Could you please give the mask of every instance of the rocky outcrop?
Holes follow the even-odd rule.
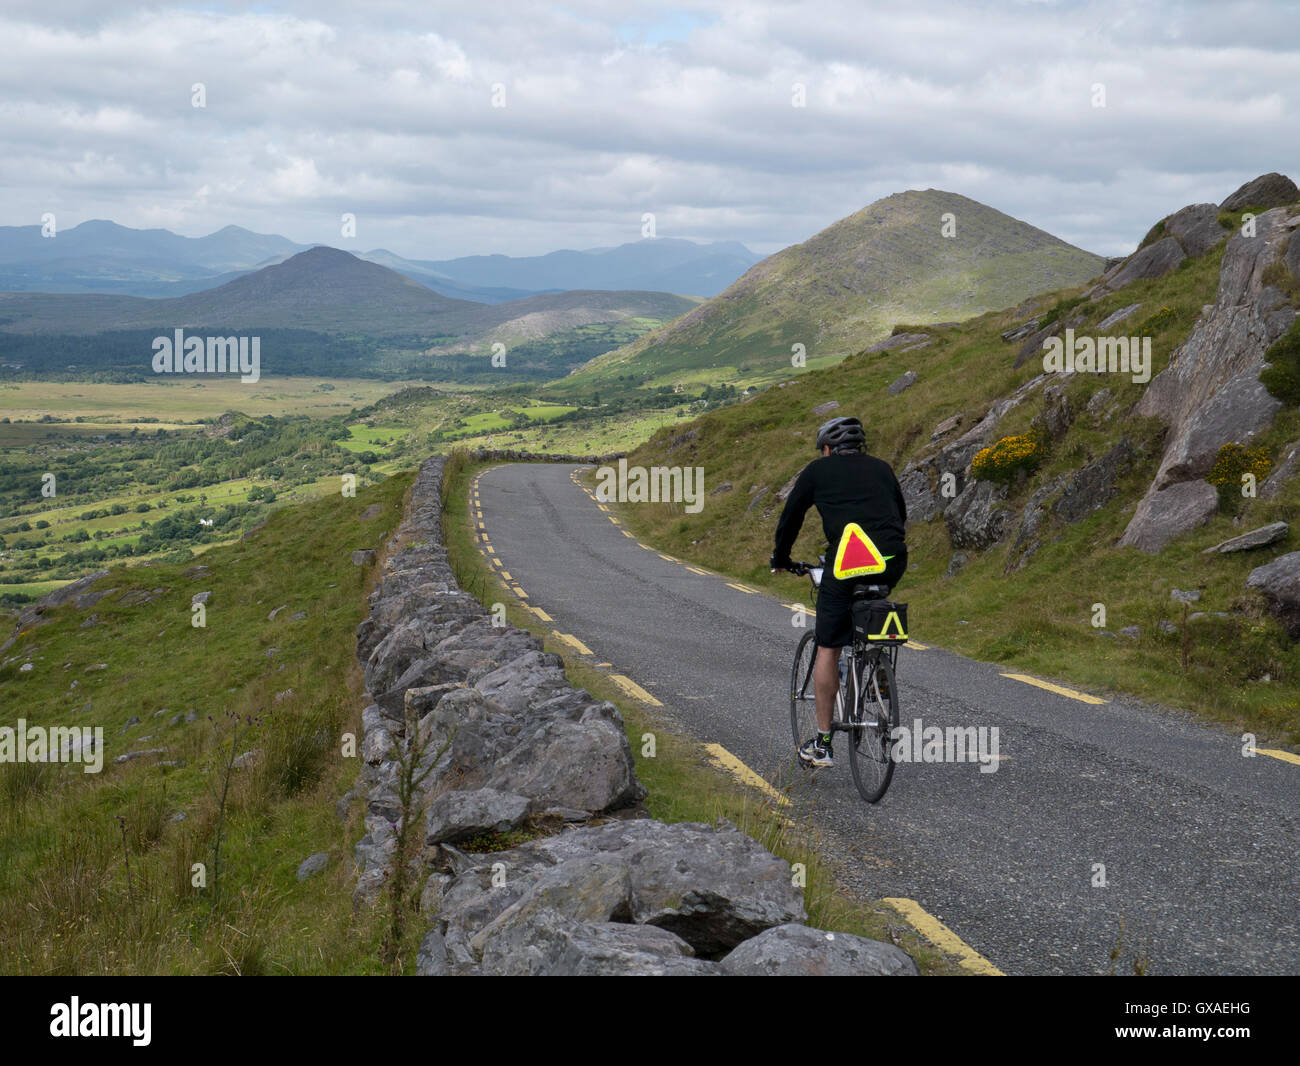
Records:
[[[1238,211],[1248,207],[1271,208],[1294,203],[1300,199],[1300,190],[1292,180],[1285,176],[1275,172],[1260,176],[1246,183],[1223,201],[1219,208],[1225,211]]]
[[[1214,553],[1225,554],[1255,549],[1272,545],[1286,539],[1289,534],[1289,523],[1279,521],[1258,528],[1236,537],[1224,541],[1204,550],[1201,554],[1210,554]]]
[[[1136,252],[1122,263],[1102,276],[1100,283],[1088,292],[1089,299],[1094,302],[1138,280],[1161,277],[1177,267],[1187,256],[1177,238],[1168,236]]]
[[[1153,480],[1120,544],[1164,543],[1175,533],[1156,528],[1162,517],[1185,517],[1185,510],[1155,503],[1153,497],[1180,483],[1193,482],[1209,473],[1221,446],[1231,442],[1246,443],[1267,427],[1282,405],[1257,381],[1268,347],[1289,328],[1297,315],[1282,293],[1263,281],[1264,272],[1277,260],[1283,240],[1290,232],[1284,210],[1275,209],[1258,216],[1254,238],[1235,233],[1225,247],[1215,303],[1197,322],[1186,342],[1172,356],[1168,367],[1152,379],[1134,414],[1161,418],[1169,427],[1165,450]],[[1189,499],[1205,494],[1198,490],[1177,497]]]
[[[1188,257],[1200,257],[1227,237],[1228,231],[1219,221],[1220,208],[1213,204],[1196,204],[1185,207],[1166,220],[1164,232],[1177,239]]]
[[[1247,587],[1259,591],[1264,597],[1270,611],[1282,621],[1292,639],[1300,639],[1300,551],[1285,554],[1265,565],[1252,570],[1246,581]]]
[[[379,897],[391,869],[403,812],[396,787],[403,760],[419,760],[423,850],[411,873],[424,881],[420,911],[435,922],[419,946],[416,972],[427,975],[726,975],[722,959],[768,929],[802,929],[806,914],[789,865],[728,823],[667,825],[648,818],[638,803],[644,796],[619,710],[568,684],[560,657],[544,652],[538,639],[514,627],[493,625],[487,609],[458,589],[441,543],[441,458],[423,463],[411,491],[407,513],[388,544],[383,575],[370,598],[371,615],[358,629],[358,652],[373,701],[362,712],[361,777],[348,796],[364,797],[366,833],[354,850],[360,873],[353,899],[361,905]],[[751,953],[762,972],[908,973],[911,960],[890,946],[808,930],[795,945],[761,945]],[[470,855],[458,849],[473,837],[489,846],[494,833],[502,850]],[[511,834],[529,839],[505,848]]]
[[[915,962],[897,947],[850,934],[825,932],[795,923],[770,929],[740,945],[722,960],[722,968],[730,975],[761,976],[825,976],[870,974],[884,976],[919,976]]]
[[[1178,483],[1149,494],[1138,504],[1134,517],[1118,542],[1117,547],[1132,546],[1149,553],[1158,553],[1174,537],[1190,531],[1205,523],[1217,510],[1218,498],[1216,490],[1205,480]]]
[[[1011,395],[996,400],[968,430],[946,444],[935,444],[938,440],[962,425],[964,414],[954,415],[939,424],[931,438],[930,446],[907,465],[898,477],[907,507],[909,522],[926,521],[943,512],[946,521],[951,509],[953,522],[959,525],[967,525],[966,511],[973,507],[982,509],[989,501],[969,496],[960,508],[953,509],[964,492],[970,487],[972,459],[977,452],[994,441],[998,424],[1008,411],[1022,403],[1053,375],[1043,373],[1019,386]],[[944,495],[945,474],[951,474],[952,494]],[[982,534],[976,533],[975,540],[989,535],[986,529]],[[976,514],[971,519],[978,526],[981,520]],[[999,529],[992,540],[1002,535]]]
[[[918,376],[915,371],[907,371],[888,386],[887,392],[891,396],[896,396],[917,382]]]

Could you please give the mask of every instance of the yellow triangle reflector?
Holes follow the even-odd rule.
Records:
[[[886,569],[886,563],[882,555],[865,531],[855,523],[848,523],[845,527],[837,550],[833,570],[834,576],[839,579],[845,579],[880,573]]]

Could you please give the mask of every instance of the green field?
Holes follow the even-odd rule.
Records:
[[[80,417],[102,423],[130,423],[150,417],[169,425],[215,417],[234,409],[253,416],[295,414],[329,417],[348,413],[352,408],[372,403],[402,387],[400,383],[355,379],[286,377],[264,378],[257,383],[243,384],[236,379],[215,378],[207,381],[159,380],[140,383],[103,383],[52,381],[25,381],[0,385],[0,417],[32,422],[46,415],[66,423]]]

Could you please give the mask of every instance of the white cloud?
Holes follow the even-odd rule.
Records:
[[[0,23],[7,54],[0,76],[0,224],[29,224],[56,207],[63,227],[92,216],[201,234],[232,222],[304,241],[336,241],[341,212],[357,214],[359,243],[425,259],[482,252],[523,254],[636,240],[642,211],[655,211],[660,235],[741,240],[764,252],[804,238],[880,196],[909,187],[941,187],[981,200],[1100,253],[1129,251],[1155,219],[1187,202],[1221,199],[1244,179],[1274,168],[1300,177],[1294,137],[1300,19],[1290,7],[1261,10],[1249,4],[1110,3],[978,5],[922,0],[905,5],[827,0],[658,4],[571,0],[559,8],[395,2],[376,7],[337,0],[277,4],[275,13],[245,2],[210,9],[126,8],[10,0]],[[189,106],[195,81],[206,86],[207,108]],[[794,82],[807,85],[807,107],[790,106]],[[507,107],[491,107],[491,86],[505,84]],[[1106,85],[1106,108],[1090,105],[1095,82]]]

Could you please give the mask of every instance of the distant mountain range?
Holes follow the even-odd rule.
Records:
[[[887,336],[896,324],[950,322],[1013,305],[1040,293],[1080,284],[1101,273],[1105,260],[986,205],[957,194],[932,189],[893,194],[760,262],[724,291],[686,315],[579,369],[563,385],[577,389],[607,377],[631,374],[647,385],[670,383],[688,376],[735,375],[742,366],[752,381],[791,371],[795,345],[801,345],[809,366],[827,365]]]
[[[0,227],[0,291],[115,294],[154,298],[181,296],[219,286],[311,248],[277,235],[259,234],[231,225],[202,238],[183,237],[164,229],[138,230],[96,219],[42,238],[40,226]],[[555,252],[536,257],[474,256],[439,261],[410,260],[383,249],[358,254],[360,258],[385,266],[443,295],[481,303],[498,303],[538,294],[578,289],[658,291],[705,298],[720,292],[760,259],[738,242],[699,244],[684,239],[646,239],[613,248]]]
[[[558,377],[593,355],[611,349],[695,307],[698,301],[667,293],[573,290],[490,304],[447,297],[386,267],[333,248],[318,246],[210,289],[175,297],[155,298],[86,293],[0,292],[0,362],[19,372],[113,371],[118,376],[147,376],[149,339],[180,329],[216,336],[261,335],[270,373],[479,375],[487,364],[492,344],[501,342],[513,353],[511,367],[535,377]]]

